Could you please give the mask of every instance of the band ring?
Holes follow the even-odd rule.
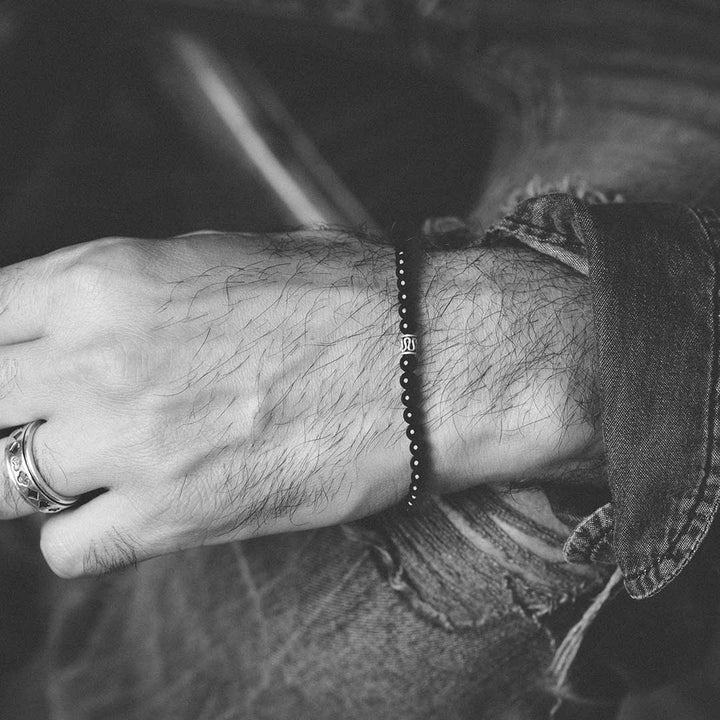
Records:
[[[11,434],[5,449],[5,460],[8,476],[14,484],[22,498],[38,512],[51,514],[70,508],[78,501],[79,497],[65,496],[54,491],[43,478],[37,467],[32,451],[34,435],[38,427],[43,424],[44,420],[36,420],[17,429]]]

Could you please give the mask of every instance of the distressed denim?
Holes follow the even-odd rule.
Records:
[[[53,718],[186,718],[191,720],[230,718],[533,718],[546,717],[553,700],[544,687],[544,673],[556,644],[586,596],[598,590],[602,579],[597,571],[564,563],[560,549],[569,529],[555,519],[542,492],[501,496],[483,488],[435,502],[418,518],[394,510],[362,523],[197,550],[143,564],[137,570],[103,579],[63,583],[56,602],[53,649],[48,676],[48,702]]]

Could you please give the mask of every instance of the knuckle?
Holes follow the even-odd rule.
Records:
[[[137,352],[131,352],[125,343],[119,342],[107,342],[96,347],[89,357],[90,362],[95,368],[95,372],[106,388],[119,388],[123,389],[131,384],[136,371],[136,366],[143,364]]]
[[[140,241],[134,238],[113,236],[91,241],[80,246],[72,264],[99,268],[123,266],[127,264],[131,264],[137,260],[140,252]]]
[[[71,371],[79,384],[102,390],[111,394],[118,392],[127,397],[133,397],[148,385],[150,373],[150,357],[148,347],[143,343],[136,342],[132,337],[109,336],[81,349],[70,359]]]
[[[72,288],[86,292],[93,291],[100,293],[111,285],[114,278],[125,280],[129,274],[141,270],[144,264],[141,241],[131,238],[109,237],[89,242],[76,248],[63,266],[62,275],[65,284]]]

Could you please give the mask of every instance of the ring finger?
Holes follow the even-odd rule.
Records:
[[[78,456],[74,445],[62,440],[66,434],[57,431],[58,422],[51,422],[37,426],[25,426],[3,439],[0,480],[0,519],[17,518],[36,511],[48,512],[48,504],[52,507],[57,499],[61,506],[70,505],[73,499],[100,488],[101,484],[84,467],[84,472],[78,472],[79,464],[73,462],[73,458]]]

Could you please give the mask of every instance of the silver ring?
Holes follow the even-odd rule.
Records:
[[[5,449],[5,461],[8,474],[23,499],[37,511],[43,513],[56,513],[69,508],[77,502],[79,497],[65,496],[54,491],[43,478],[38,469],[33,454],[33,438],[38,427],[43,424],[44,420],[36,420],[21,427],[11,433]]]

